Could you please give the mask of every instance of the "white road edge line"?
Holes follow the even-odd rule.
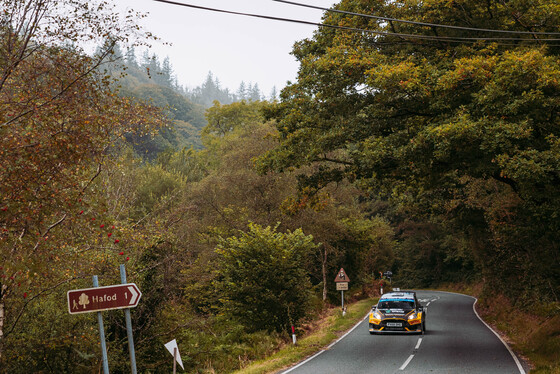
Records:
[[[415,348],[416,350],[419,349],[420,346],[422,342],[422,338],[419,338],[417,344]]]
[[[367,319],[370,313],[369,311],[363,319],[358,321],[351,329],[338,339],[325,348],[325,349],[318,352],[312,356],[306,359],[295,366],[292,367],[283,372],[282,373],[282,374],[286,374],[296,369],[315,358],[329,349],[337,343],[344,338],[351,332],[360,325],[363,321]]]
[[[474,297],[475,301],[473,304],[473,310],[475,314],[478,318],[492,333],[498,337],[498,338],[506,348],[512,357],[517,366],[520,373],[521,374],[526,374],[526,373],[518,358],[506,342],[503,340],[501,336],[497,333],[482,319],[477,312],[475,306],[478,301],[478,299]]]
[[[369,310],[365,317],[361,320],[348,331],[342,336],[338,339],[329,345],[326,349],[329,349],[340,341],[344,338],[360,325],[365,319],[367,319],[370,313]]]
[[[410,355],[403,365],[398,369],[401,371],[403,371],[410,362],[414,357],[414,355]]]
[[[324,352],[325,352],[325,350],[321,350],[312,356],[301,362],[295,366],[283,372],[283,374],[284,374],[288,373],[296,369],[315,358]]]

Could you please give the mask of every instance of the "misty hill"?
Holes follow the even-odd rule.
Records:
[[[257,101],[266,100],[265,96],[260,90],[258,84],[241,82],[236,92],[232,92],[227,88],[222,88],[219,79],[209,72],[205,80],[201,85],[191,89],[179,84],[168,56],[162,60],[155,54],[150,55],[146,50],[139,60],[133,48],[127,50],[125,54],[116,46],[114,56],[117,63],[113,63],[111,68],[117,72],[124,68],[125,74],[119,80],[120,91],[122,95],[149,101],[156,106],[165,108],[169,119],[169,126],[153,138],[133,138],[127,139],[134,144],[135,151],[145,159],[154,159],[158,153],[170,148],[176,150],[187,148],[202,149],[200,131],[207,123],[204,113],[206,109],[212,106],[214,101],[218,101],[223,105],[243,100],[250,101]],[[276,99],[276,89],[272,90],[270,100]]]

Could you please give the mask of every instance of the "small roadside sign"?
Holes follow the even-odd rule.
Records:
[[[338,273],[335,279],[336,287],[337,291],[341,291],[342,316],[343,315],[344,316],[346,312],[346,308],[344,306],[344,291],[349,289],[348,288],[348,284],[350,280],[343,268],[341,268]]]
[[[337,283],[340,282],[350,282],[350,280],[343,268],[341,268],[338,273],[334,281]]]
[[[119,309],[136,307],[142,295],[136,284],[132,283],[124,284],[102,287],[74,290],[67,291],[68,307],[69,314],[73,314],[95,312],[114,309]]]
[[[348,282],[337,282],[336,285],[336,290],[339,291],[343,291],[348,290]]]
[[[178,349],[178,345],[175,338],[173,340],[165,344],[164,345],[167,350],[173,355],[174,359],[173,369],[173,373],[176,373],[176,363],[178,363],[184,371],[184,368],[182,360]]]

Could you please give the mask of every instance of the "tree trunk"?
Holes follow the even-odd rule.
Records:
[[[323,287],[323,292],[322,297],[323,303],[324,305],[327,299],[327,248],[323,246],[324,250],[322,254],[322,267]]]
[[[2,284],[0,288],[0,361],[1,361],[3,350],[3,342],[4,334],[3,330],[5,317],[5,308],[4,297],[6,293],[8,287],[4,284]]]

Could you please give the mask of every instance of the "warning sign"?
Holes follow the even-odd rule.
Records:
[[[335,279],[336,284],[337,283],[342,282],[349,282],[350,280],[343,268],[341,268],[338,273]]]

